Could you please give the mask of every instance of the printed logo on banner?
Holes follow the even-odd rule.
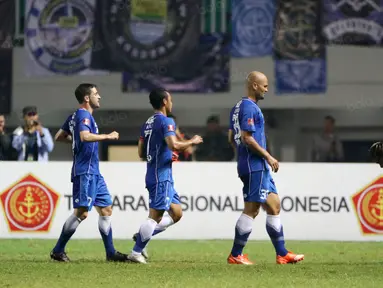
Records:
[[[315,0],[295,2],[290,0],[290,2],[282,2],[277,14],[276,23],[275,42],[274,49],[277,56],[279,58],[295,60],[305,59],[309,59],[322,56],[323,51],[320,36],[317,32],[318,17],[317,8],[318,4]]]
[[[93,44],[92,33],[94,17],[94,13],[93,8],[87,0],[64,0],[50,1],[34,0],[27,14],[26,27],[26,42],[30,50],[31,55],[39,65],[54,73],[66,74],[74,74],[89,68],[90,62],[90,57],[85,57],[85,54],[89,54]]]
[[[280,91],[288,90],[292,89],[302,91],[308,90],[311,92],[321,92],[326,89],[326,71],[325,67],[326,63],[323,59],[314,59],[312,60],[287,60],[279,61],[278,65],[276,65],[276,77],[278,82],[278,86]]]
[[[128,66],[133,72],[145,70],[146,68],[153,69],[153,61],[159,61],[160,66],[157,67],[158,71],[153,71],[153,74],[162,74],[166,72],[164,64],[172,59],[175,52],[179,53],[190,49],[198,43],[199,35],[191,24],[195,21],[191,5],[186,0],[176,1],[170,1],[171,5],[168,6],[167,0],[153,0],[141,1],[133,0],[129,1],[127,5],[121,0],[111,0],[107,1],[99,0],[98,5],[101,18],[96,18],[96,22],[100,27],[98,33],[102,33],[103,40],[115,54],[111,62],[112,66],[108,68],[112,71],[120,71]],[[104,69],[106,67],[99,67],[101,59],[93,56],[92,63],[92,67]],[[191,37],[186,39],[187,36]]]
[[[361,229],[363,234],[367,235],[378,234],[383,234],[383,175],[377,179],[369,184],[364,188],[352,196],[352,200]]]
[[[203,93],[228,91],[230,86],[229,76],[230,70],[230,32],[231,6],[228,1],[204,1],[203,6],[201,1],[179,0],[131,0],[127,1],[119,0],[98,0],[95,19],[94,42],[102,44],[104,49],[92,52],[91,68],[118,72],[122,71],[122,92],[145,92],[160,86],[175,92],[196,92]]]
[[[326,89],[326,71],[325,48],[320,30],[320,16],[318,12],[320,5],[319,1],[312,0],[292,1],[280,1],[275,22],[276,30],[274,40],[275,67],[276,87],[276,93],[323,93]]]
[[[49,232],[59,198],[59,194],[31,174],[30,173],[5,190],[0,196],[0,198],[5,216],[5,219],[11,232]]]
[[[383,44],[383,4],[381,0],[361,0],[357,1],[353,0],[324,0],[324,22],[323,29],[325,37],[331,42],[343,44],[353,44],[370,45]]]
[[[275,6],[274,0],[256,1],[252,0],[239,0],[233,2],[232,21],[233,28],[232,53],[233,57],[258,57],[272,54],[273,37]]]

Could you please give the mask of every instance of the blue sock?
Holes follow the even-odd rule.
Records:
[[[243,250],[247,242],[248,238],[251,233],[252,230],[253,218],[245,214],[241,214],[236,224],[235,231],[235,237],[231,253],[232,256],[236,257],[240,255],[242,255]]]
[[[99,220],[98,225],[99,223],[99,229],[104,245],[106,252],[108,256],[114,255],[116,251],[113,244],[112,230],[111,223],[111,216],[99,216]]]
[[[267,215],[266,224],[266,229],[271,240],[273,244],[277,255],[281,256],[285,256],[288,252],[285,247],[285,243],[284,239],[283,228],[281,224],[280,217],[279,215]]]
[[[157,230],[154,230],[153,234],[151,235],[154,236],[166,230],[155,229]]]
[[[56,253],[61,253],[65,251],[65,249],[66,245],[72,236],[75,232],[78,226],[81,222],[81,219],[78,218],[73,214],[69,216],[69,217],[66,221],[63,226],[62,231],[58,240],[55,247],[53,248],[53,252]]]
[[[137,235],[136,243],[135,244],[133,250],[133,252],[137,253],[141,253],[146,246],[147,244],[150,240],[154,232],[157,223],[155,220],[148,218],[141,226]]]

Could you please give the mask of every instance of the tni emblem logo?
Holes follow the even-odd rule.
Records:
[[[352,201],[355,208],[357,214],[358,220],[361,226],[363,234],[383,234],[383,177],[381,177],[375,181],[371,183],[365,188],[357,193],[352,197]]]
[[[50,227],[59,197],[57,193],[38,180],[32,175],[30,174],[21,179],[15,184],[7,189],[0,195],[0,199],[5,213],[5,217],[9,227],[9,230],[13,232],[48,232]]]

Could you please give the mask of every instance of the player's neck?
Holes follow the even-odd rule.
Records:
[[[91,115],[93,112],[93,108],[87,103],[85,104],[80,105],[80,108],[83,109],[87,110]]]
[[[247,97],[256,103],[259,101],[257,100],[255,95],[248,94]]]
[[[155,113],[159,113],[164,115],[167,116],[166,109],[160,109],[158,110],[154,110]]]

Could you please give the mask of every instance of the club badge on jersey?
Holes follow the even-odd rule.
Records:
[[[175,131],[174,128],[174,126],[172,125],[168,125],[168,131],[172,131],[170,132]]]

